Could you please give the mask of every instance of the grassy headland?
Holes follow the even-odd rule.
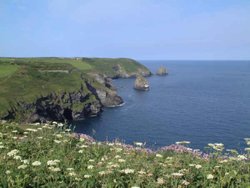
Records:
[[[0,125],[0,187],[94,187],[129,187],[140,188],[147,187],[151,188],[158,187],[180,188],[189,187],[204,187],[215,188],[219,187],[232,188],[239,187],[246,188],[250,186],[250,177],[249,148],[245,150],[248,154],[240,155],[232,149],[222,156],[221,153],[224,149],[222,144],[209,144],[211,149],[209,154],[203,154],[179,145],[166,147],[156,152],[143,148],[143,143],[135,143],[135,146],[130,146],[119,142],[105,143],[97,142],[88,136],[72,134],[69,129],[63,127],[63,125],[55,123],[51,125],[47,124],[36,127],[33,125],[22,126],[22,128],[12,124],[6,124]],[[250,145],[250,139],[248,139],[246,144]]]
[[[84,93],[89,95],[86,100],[93,99],[95,98],[92,93],[88,90],[85,82],[91,83],[96,87],[106,89],[102,84],[98,83],[90,73],[104,74],[109,77],[122,76],[116,74],[125,73],[128,75],[132,75],[141,72],[149,72],[147,68],[141,65],[135,61],[130,59],[116,59],[94,58],[0,58],[0,117],[4,116],[10,108],[16,108],[18,102],[32,103],[36,99],[42,96],[45,96],[51,93],[60,94],[64,92],[74,92],[81,88]],[[119,70],[117,71],[117,66]]]

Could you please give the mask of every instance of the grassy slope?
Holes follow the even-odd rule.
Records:
[[[73,91],[80,88],[82,82],[81,75],[83,75],[84,79],[89,80],[97,87],[102,87],[85,73],[92,72],[106,73],[110,76],[114,75],[112,67],[117,64],[120,64],[125,70],[133,72],[142,67],[136,61],[125,59],[89,59],[57,58],[0,58],[0,116],[4,114],[9,107],[11,103],[15,103],[17,101],[25,101],[30,102],[39,96],[48,94],[52,92]],[[55,72],[48,72],[53,71]]]
[[[250,186],[250,162],[237,154],[234,158],[232,154],[230,158],[221,158],[220,152],[211,153],[215,158],[206,159],[199,157],[187,152],[181,153],[170,151],[147,152],[141,148],[135,149],[118,142],[114,143],[97,143],[90,140],[85,136],[84,139],[78,139],[71,134],[67,129],[57,128],[49,125],[25,130],[23,125],[21,129],[12,125],[0,125],[0,187],[87,187],[130,187],[147,187],[151,188],[158,187],[180,188],[193,187],[208,187],[212,188],[223,187],[230,187],[234,188],[239,187],[246,188]]]

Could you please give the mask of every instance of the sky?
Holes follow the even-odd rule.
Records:
[[[244,60],[250,60],[250,0],[34,0],[0,0],[0,56],[17,57],[40,57],[44,56],[49,57],[53,56],[68,57],[126,57],[144,60],[158,59],[181,60],[235,60],[239,59]]]

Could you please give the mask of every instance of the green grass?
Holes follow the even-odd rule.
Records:
[[[2,63],[1,65],[0,63],[0,78],[4,78],[5,77],[10,76],[15,73],[16,70],[17,72],[18,66],[16,65],[6,64]]]
[[[58,125],[44,125],[36,127],[29,125],[21,126],[6,124],[0,126],[0,187],[82,187],[130,187],[147,187],[151,188],[158,187],[180,188],[189,187],[207,187],[212,188],[223,187],[227,188],[232,187],[242,187],[246,188],[250,186],[250,168],[249,153],[244,155],[231,154],[224,158],[217,150],[210,153],[211,158],[203,158],[187,152],[179,153],[172,151],[168,151],[148,152],[141,147],[129,147],[120,142],[106,143],[97,142],[89,139],[85,135],[80,139],[74,136],[69,130]]]

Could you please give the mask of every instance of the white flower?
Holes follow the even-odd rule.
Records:
[[[61,162],[58,160],[59,161],[55,160],[50,160],[48,161],[47,162],[48,167],[49,166],[53,166],[57,165],[58,161]]]
[[[8,156],[14,156],[20,151],[16,149],[13,150],[7,153]]]
[[[63,136],[60,134],[56,134],[57,139],[58,138],[62,138]]]
[[[164,179],[162,178],[158,178],[157,180],[157,184],[161,185],[165,183]]]
[[[12,172],[9,170],[8,170],[4,173],[9,174]]]
[[[196,167],[194,168],[198,169],[202,168],[202,166],[198,164],[194,166]]]
[[[94,162],[96,160],[92,159],[89,159],[89,162]]]
[[[21,156],[17,156],[17,155],[13,157],[15,160],[21,160]]]
[[[250,151],[250,148],[245,148],[245,151]]]
[[[185,180],[183,180],[182,182],[182,186],[183,185],[187,186],[191,183]]]
[[[97,173],[102,176],[106,174],[106,172],[105,171],[101,171]]]
[[[160,154],[156,154],[156,157],[160,158],[164,157]]]
[[[138,186],[133,186],[130,188],[141,188]]]
[[[18,131],[17,130],[13,130],[12,133],[18,133]]]
[[[25,159],[26,160],[22,160],[20,161],[24,164],[29,164],[29,161]]]
[[[49,170],[53,172],[60,172],[61,170],[61,169],[57,167],[51,167],[53,166],[49,167]]]
[[[134,142],[134,145],[140,147],[142,147],[144,144],[141,142]]]
[[[238,160],[248,160],[246,159],[248,158],[243,155],[239,155],[237,156]]]
[[[95,167],[92,165],[90,165],[86,168],[89,169],[93,169]]]
[[[69,172],[69,174],[67,175],[72,176],[76,176],[76,173],[74,172]]]
[[[90,178],[92,176],[90,175],[84,175],[84,178]]]
[[[84,151],[83,150],[79,150],[78,153],[83,153]]]
[[[2,145],[0,145],[0,149],[3,149],[5,147]]]
[[[122,163],[125,162],[127,162],[123,159],[118,159],[118,162]]]
[[[80,146],[80,148],[88,148],[88,146],[83,144],[83,145]]]
[[[172,173],[172,176],[179,177],[181,177],[185,174],[179,173]]]
[[[212,179],[215,177],[211,174],[208,174],[207,177],[207,179],[211,180]]]
[[[73,171],[75,169],[73,168],[68,168],[65,170],[69,171]]]
[[[130,174],[134,173],[134,169],[130,169],[128,168],[120,171],[126,174]]]
[[[115,158],[116,159],[118,159],[122,157],[120,155],[116,155]]]
[[[40,166],[41,164],[41,162],[37,161],[36,161],[32,163],[32,166]]]
[[[54,140],[54,142],[58,144],[62,142],[59,140]]]
[[[18,169],[23,169],[27,168],[27,165],[23,164],[23,165],[18,166]]]

